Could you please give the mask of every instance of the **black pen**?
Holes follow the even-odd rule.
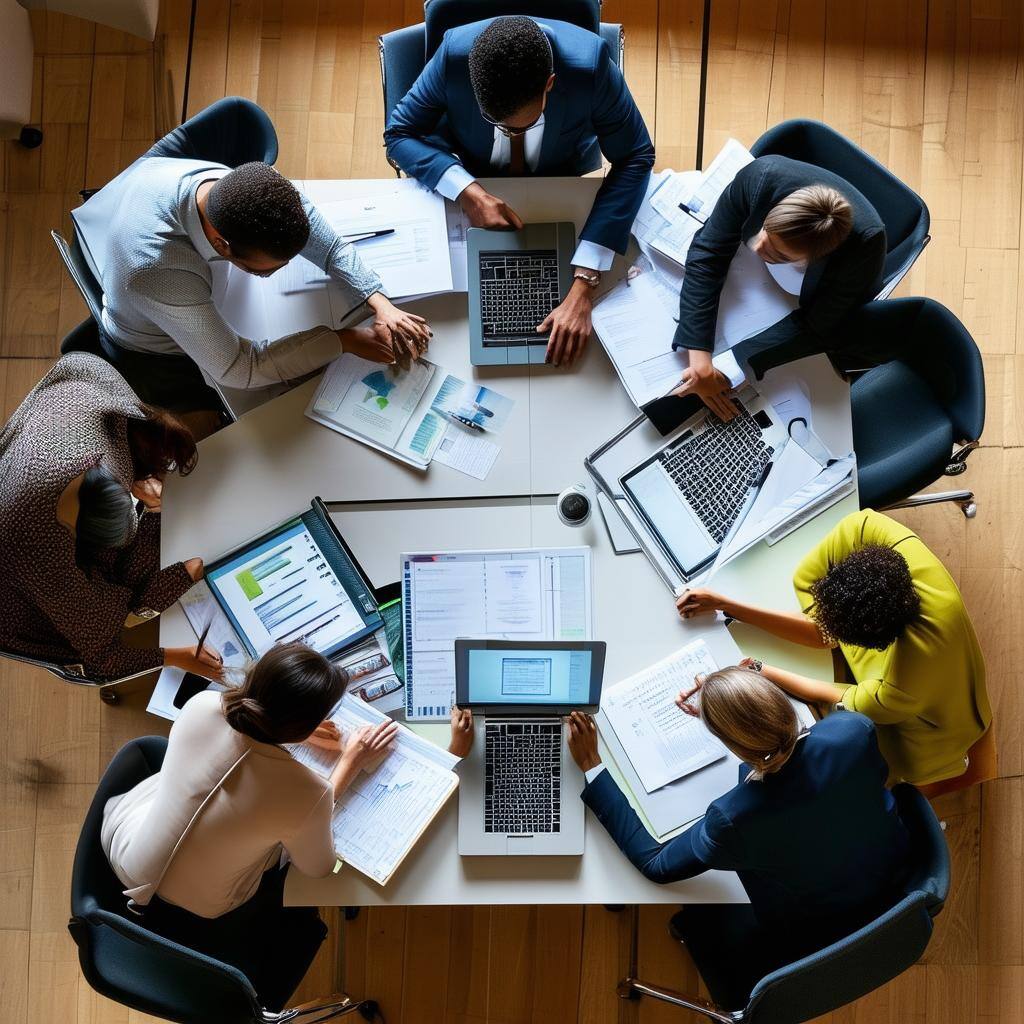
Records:
[[[386,228],[377,230],[360,232],[347,233],[341,236],[354,242],[367,239],[385,236],[395,232],[395,228]]]
[[[195,653],[195,658],[199,658],[201,651],[209,633],[212,625],[212,617],[211,620],[207,623],[200,636],[197,645]]]

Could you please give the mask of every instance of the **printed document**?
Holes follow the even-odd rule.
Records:
[[[435,451],[433,461],[479,480],[486,480],[501,450],[499,446],[486,439],[484,435],[475,433],[452,422],[448,427]]]
[[[701,721],[680,710],[674,702],[680,691],[692,689],[696,675],[712,673],[717,667],[704,640],[697,640],[657,663],[605,691],[602,700],[602,709],[646,791],[650,793],[725,757],[727,751],[708,731]]]
[[[403,554],[402,582],[405,617],[406,687],[406,716],[408,720],[446,720],[455,697],[454,646],[456,637],[516,640],[586,640],[593,636],[590,548],[572,548]]]

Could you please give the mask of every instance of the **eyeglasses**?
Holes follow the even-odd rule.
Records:
[[[530,130],[535,127],[543,116],[546,103],[546,93],[540,113],[531,123],[525,126],[517,127],[512,128],[499,121],[495,121],[489,117],[481,110],[481,115],[486,122],[491,125],[504,136],[511,139],[525,134]]]

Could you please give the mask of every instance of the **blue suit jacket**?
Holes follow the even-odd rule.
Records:
[[[592,32],[561,21],[542,21],[541,25],[551,43],[554,59],[555,82],[546,102],[544,131],[536,175],[545,176],[579,174],[585,157],[596,141],[611,164],[580,237],[623,254],[654,162],[654,149],[640,113],[602,38]],[[475,39],[493,18],[450,30],[412,88],[393,111],[384,134],[389,157],[407,174],[433,190],[448,168],[459,160],[477,178],[497,175],[489,165],[495,128],[482,117],[470,82],[468,56]]]
[[[631,862],[651,880],[664,883],[690,878],[711,868],[737,871],[760,924],[781,936],[789,936],[800,954],[826,945],[862,926],[894,903],[908,864],[909,836],[885,783],[889,771],[879,752],[874,725],[863,715],[838,711],[814,726],[779,772],[760,781],[742,782],[708,807],[705,817],[684,833],[662,845],[650,836],[607,770],[584,789],[583,798]],[[750,771],[741,767],[741,781]]]

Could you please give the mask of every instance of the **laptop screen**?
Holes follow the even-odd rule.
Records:
[[[502,641],[459,641],[456,645],[457,702],[461,706],[470,707],[551,709],[564,712],[598,706],[603,675],[604,643],[538,643]]]

